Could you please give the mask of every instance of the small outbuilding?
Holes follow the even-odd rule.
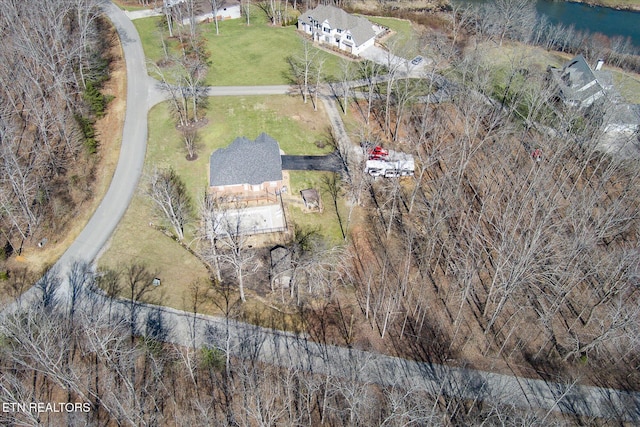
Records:
[[[305,207],[310,210],[321,210],[322,205],[320,195],[317,189],[306,189],[300,191],[301,196],[303,200]]]

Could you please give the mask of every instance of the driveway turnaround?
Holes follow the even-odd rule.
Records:
[[[428,58],[423,58],[422,61],[417,64],[413,64],[410,59],[400,57],[380,47],[374,45],[361,52],[360,56],[371,61],[383,66],[393,68],[408,76],[419,77],[427,70],[427,66],[431,64],[432,60]]]

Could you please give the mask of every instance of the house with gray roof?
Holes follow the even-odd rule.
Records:
[[[559,97],[566,105],[579,109],[588,109],[591,119],[595,118],[600,122],[601,134],[598,143],[599,150],[609,153],[629,157],[640,158],[640,105],[627,103],[616,89],[611,72],[602,69],[603,61],[600,59],[593,70],[582,55],[578,55],[565,64],[561,70],[553,67],[548,68],[551,78],[558,90]]]
[[[547,68],[556,86],[557,84],[559,97],[567,104],[578,108],[589,107],[592,103],[606,95],[603,83],[610,80],[607,72],[600,70],[601,62],[593,71],[582,55],[578,55],[565,64],[562,69],[551,67]]]
[[[265,133],[261,133],[254,141],[244,137],[237,137],[229,146],[215,150],[210,156],[209,169],[209,186],[212,192],[229,194],[246,192],[260,194],[278,194],[282,187],[282,170],[281,155],[278,142]]]
[[[357,56],[364,50],[374,45],[376,34],[381,31],[381,27],[373,24],[365,18],[349,14],[337,7],[325,5],[320,5],[315,8],[307,11],[301,14],[298,20],[298,29],[312,36],[315,41],[333,46]]]

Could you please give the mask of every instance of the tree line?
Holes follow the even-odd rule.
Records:
[[[432,97],[424,104],[414,95],[405,100],[400,80],[390,76],[384,84],[368,85],[375,96],[361,95],[355,101],[363,122],[362,136],[413,154],[417,161],[415,177],[403,180],[356,178],[363,165],[355,161],[347,195],[368,208],[367,234],[354,237],[347,252],[353,260],[345,281],[355,287],[359,307],[373,331],[393,341],[399,352],[412,357],[436,358],[442,361],[475,352],[486,357],[498,357],[557,373],[573,363],[587,363],[606,368],[598,373],[625,388],[638,388],[639,342],[634,331],[640,326],[638,279],[640,255],[636,249],[638,239],[639,173],[637,160],[603,153],[600,143],[602,136],[602,110],[575,111],[556,102],[556,96],[545,75],[529,68],[525,59],[514,57],[506,77],[479,54],[457,55],[450,39],[435,39],[441,58],[455,65],[449,82],[427,69],[423,83],[434,88],[449,86],[446,99]],[[512,34],[504,27],[488,36],[497,41]],[[389,113],[400,125],[389,127]]]
[[[33,241],[60,231],[65,221],[80,202],[89,197],[99,138],[94,129],[95,120],[104,115],[108,98],[99,92],[109,73],[109,48],[113,40],[109,26],[101,16],[98,0],[56,0],[40,4],[36,7],[27,2],[0,1],[3,42],[0,48],[0,85],[0,147],[1,153],[0,176],[0,225],[5,255],[20,250],[25,241]]]
[[[114,424],[123,425],[212,425],[244,426],[263,425],[389,425],[466,425],[478,423],[526,425],[558,422],[561,418],[543,411],[521,412],[511,406],[471,401],[424,389],[419,386],[375,384],[367,373],[372,362],[358,353],[346,360],[335,360],[328,354],[319,356],[324,368],[315,373],[304,368],[302,363],[268,364],[258,357],[259,347],[272,344],[251,327],[233,330],[239,335],[229,339],[229,324],[237,315],[237,307],[226,305],[226,288],[208,284],[195,285],[184,295],[189,327],[186,333],[195,345],[171,344],[177,339],[184,343],[185,333],[162,311],[142,306],[136,297],[152,287],[153,272],[143,265],[132,264],[96,273],[86,264],[74,263],[64,277],[50,269],[38,283],[35,299],[18,299],[13,311],[4,313],[0,329],[0,398],[6,403],[87,403],[91,410],[79,412],[53,412],[0,411],[0,420],[7,425],[73,424],[94,425]],[[212,300],[223,310],[226,322],[220,322],[221,328],[201,330],[195,327],[202,302]],[[134,296],[128,301],[109,300],[108,306],[97,285],[104,289],[123,287]],[[69,284],[65,292],[61,286],[63,280]],[[320,331],[315,341],[323,342]],[[471,382],[458,388],[474,387]],[[298,345],[305,346],[303,337]]]
[[[478,7],[464,7],[459,5],[453,7],[452,16],[456,26],[460,26],[470,33],[485,39],[494,40],[500,44],[506,39],[513,40],[542,47],[548,50],[554,50],[574,54],[581,53],[592,65],[599,59],[603,59],[610,65],[634,72],[640,71],[639,47],[633,45],[630,38],[621,36],[611,37],[585,30],[578,30],[574,27],[561,24],[553,24],[545,17],[537,14],[534,3],[524,0],[501,0],[493,2],[486,2]]]

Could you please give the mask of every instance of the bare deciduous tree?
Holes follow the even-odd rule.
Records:
[[[249,247],[249,237],[255,225],[251,221],[240,204],[234,204],[224,200],[205,199],[204,208],[204,229],[203,234],[209,241],[208,248],[211,252],[217,272],[220,271],[220,263],[228,265],[232,267],[237,282],[241,300],[246,301],[244,289],[245,278],[256,271],[255,254]]]
[[[148,188],[146,194],[153,202],[156,208],[170,224],[176,236],[179,240],[183,240],[184,236],[185,226],[190,222],[192,214],[192,204],[186,186],[182,180],[172,168],[167,169],[155,169],[149,179]]]
[[[197,157],[197,153],[199,138],[199,134],[197,129],[193,127],[185,127],[180,130],[186,151],[187,151],[187,160],[195,160]]]
[[[304,103],[307,103],[308,97],[310,94],[310,87],[312,78],[317,67],[317,63],[319,52],[313,45],[311,42],[306,39],[302,39],[302,44],[301,51],[288,59],[294,80],[300,88]]]

